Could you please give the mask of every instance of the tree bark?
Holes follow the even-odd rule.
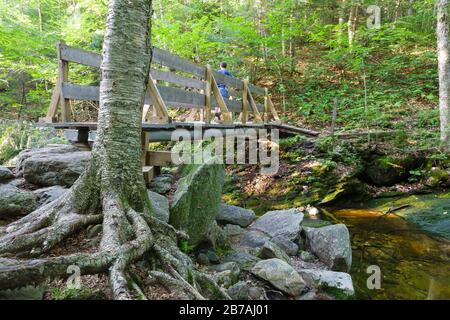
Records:
[[[440,120],[441,142],[446,150],[450,150],[450,139],[449,116],[449,84],[450,78],[449,53],[448,36],[449,32],[448,19],[448,0],[438,0],[437,5],[437,48],[438,60],[439,82],[439,100]]]
[[[350,8],[350,11],[348,23],[348,35],[349,47],[353,47],[354,40],[356,33],[358,18],[359,7],[357,5]]]
[[[32,282],[39,282],[50,278],[67,276],[67,268],[74,265],[79,267],[82,275],[108,271],[114,299],[131,299],[127,270],[130,264],[144,257],[147,252],[154,258],[153,268],[164,268],[157,276],[149,270],[148,276],[167,287],[174,284],[178,291],[186,291],[186,297],[198,299],[204,297],[199,291],[207,276],[195,271],[191,259],[178,249],[178,241],[187,239],[186,235],[154,217],[154,212],[147,193],[141,169],[141,150],[142,112],[147,81],[149,76],[151,55],[150,38],[151,0],[110,0],[108,10],[101,68],[100,99],[97,138],[92,151],[92,159],[86,170],[64,196],[44,206],[7,226],[0,226],[0,290],[19,287]],[[102,222],[101,242],[95,253],[82,252],[64,256],[48,257],[43,254],[82,228]],[[226,293],[218,290],[219,298],[230,299]],[[206,285],[210,288],[218,285],[208,281]],[[22,259],[10,259],[15,253]],[[160,273],[167,274],[161,278]],[[33,258],[27,260],[22,257]]]

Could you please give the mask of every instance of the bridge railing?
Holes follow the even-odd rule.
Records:
[[[213,108],[219,107],[222,113],[224,123],[229,124],[234,122],[247,123],[281,123],[267,89],[250,84],[248,80],[242,80],[226,76],[213,70],[210,65],[202,66],[181,58],[166,51],[153,47],[152,64],[143,111],[143,122],[156,123],[167,123],[173,120],[169,115],[168,108],[173,107],[191,110],[190,115],[192,120],[196,115],[208,125],[211,121]],[[58,62],[58,79],[53,92],[47,116],[41,119],[41,122],[70,122],[74,121],[70,106],[70,100],[87,101],[99,101],[99,87],[72,83],[69,79],[69,63],[75,63],[96,68],[100,68],[102,58],[99,54],[66,45],[63,41],[57,44]],[[225,83],[230,90],[234,99],[224,99],[220,93],[217,83]],[[259,104],[259,99],[264,102]]]

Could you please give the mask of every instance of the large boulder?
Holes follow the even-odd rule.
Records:
[[[313,253],[332,270],[347,272],[350,270],[352,261],[352,253],[349,233],[347,227],[343,224],[337,224],[319,228],[304,228],[306,239],[306,244],[309,249],[309,251]]]
[[[7,168],[3,166],[0,166],[0,183],[2,183],[14,178],[15,177],[12,171]]]
[[[169,215],[170,217],[169,208],[169,202],[167,198],[155,192],[149,191],[147,191],[150,200],[154,211],[155,216],[160,220],[165,222],[169,222]]]
[[[273,285],[276,288],[284,292],[289,295],[294,297],[298,297],[305,291],[306,285],[305,281],[298,273],[294,268],[284,261],[279,259],[270,259],[266,260],[263,260],[259,262],[253,267],[251,271],[254,275],[267,281]]]
[[[225,179],[224,165],[214,164],[214,159],[199,165],[190,165],[185,170],[186,175],[178,181],[178,186],[173,198],[170,211],[170,223],[176,228],[186,231],[189,236],[189,242],[195,245],[207,239],[204,238],[210,234],[212,229],[216,227],[215,217],[221,200],[222,190]]]
[[[350,297],[354,295],[355,293],[351,276],[347,273],[330,271],[326,270],[303,269],[299,271],[300,274],[305,280],[310,281],[317,287],[323,291],[332,295],[336,298],[341,299],[345,299]]]
[[[62,196],[66,193],[68,189],[61,186],[51,186],[53,187],[48,187],[39,189],[32,191],[35,196],[39,207],[49,203],[57,199]]]
[[[19,156],[18,165],[18,173],[24,177],[27,182],[41,186],[51,186],[55,185],[70,186],[74,183],[79,176],[84,170],[91,157],[90,151],[79,151],[75,146],[59,145],[52,145],[42,148],[23,151]]]
[[[270,211],[265,214],[258,219],[250,226],[250,230],[254,230],[259,231],[271,237],[282,236],[292,241],[298,238],[300,234],[302,220],[303,222],[304,214],[297,209],[289,209],[285,210]]]
[[[216,219],[219,223],[228,224],[233,224],[238,225],[242,227],[246,227],[250,225],[254,221],[256,216],[253,210],[250,210],[235,206],[224,204],[220,204]]]
[[[20,189],[12,185],[6,184],[0,186],[0,218],[27,214],[37,208],[37,203],[35,197],[32,192]]]

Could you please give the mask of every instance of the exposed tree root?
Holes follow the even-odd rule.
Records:
[[[67,277],[68,267],[78,267],[81,275],[108,271],[114,299],[130,299],[134,297],[127,274],[131,264],[143,260],[151,264],[150,282],[155,279],[174,290],[186,292],[188,297],[199,299],[212,296],[216,298],[229,299],[228,295],[217,284],[204,274],[195,270],[191,259],[178,249],[179,239],[186,239],[186,235],[154,217],[142,174],[142,147],[141,143],[142,125],[142,106],[145,100],[151,60],[150,34],[151,0],[109,1],[101,67],[100,102],[96,139],[92,152],[92,158],[85,171],[63,197],[0,229],[0,289],[10,289],[44,281],[50,278]],[[50,250],[75,233],[102,222],[102,237],[96,253],[78,253],[56,257],[44,256]]]
[[[203,300],[205,296],[200,292],[214,292],[214,298],[229,299],[225,291],[206,275],[193,269],[193,263],[187,255],[181,252],[177,245],[179,240],[188,238],[185,233],[177,230],[170,225],[152,216],[150,212],[139,213],[132,208],[123,204],[119,197],[111,193],[105,193],[102,197],[102,214],[80,214],[73,202],[77,184],[65,196],[0,229],[0,289],[12,289],[32,283],[39,283],[51,278],[67,277],[68,266],[78,266],[81,275],[100,273],[108,270],[114,299],[132,299],[133,295],[129,290],[134,287],[137,296],[143,296],[142,291],[136,283],[127,277],[127,268],[134,262],[143,258],[147,252],[153,257],[153,267],[160,267],[161,271],[149,271],[150,281],[156,281],[170,290],[183,291],[189,298]],[[63,240],[89,226],[89,225],[102,223],[103,228],[102,237],[97,253],[80,253],[57,257],[43,257],[43,254],[59,244]]]

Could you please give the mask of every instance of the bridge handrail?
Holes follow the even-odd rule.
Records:
[[[145,104],[154,106],[153,116],[146,116],[150,108],[144,109],[143,121],[162,122],[170,121],[166,105],[183,108],[198,109],[203,109],[205,122],[210,123],[211,108],[219,106],[224,116],[225,122],[232,123],[232,112],[241,113],[240,119],[244,124],[248,119],[249,113],[247,109],[251,109],[255,122],[269,122],[272,118],[274,123],[280,122],[279,118],[269,95],[268,90],[251,84],[244,80],[228,77],[213,70],[209,65],[205,67],[177,56],[169,52],[153,47],[152,52],[152,65],[160,65],[198,78],[192,78],[172,72],[152,68],[150,72],[150,79],[155,81],[148,81],[148,92]],[[99,101],[99,87],[74,84],[69,82],[69,62],[88,66],[96,68],[100,68],[102,58],[100,54],[69,46],[62,41],[57,45],[58,61],[58,80],[53,93],[47,116],[41,119],[42,122],[54,122],[57,117],[58,104],[61,105],[61,117],[63,122],[72,120],[68,100]],[[223,99],[217,87],[217,82],[222,83],[242,93],[242,101]],[[201,92],[188,91],[183,89],[156,84],[157,80],[185,87],[201,90]],[[252,95],[264,95],[264,105],[256,103]]]

